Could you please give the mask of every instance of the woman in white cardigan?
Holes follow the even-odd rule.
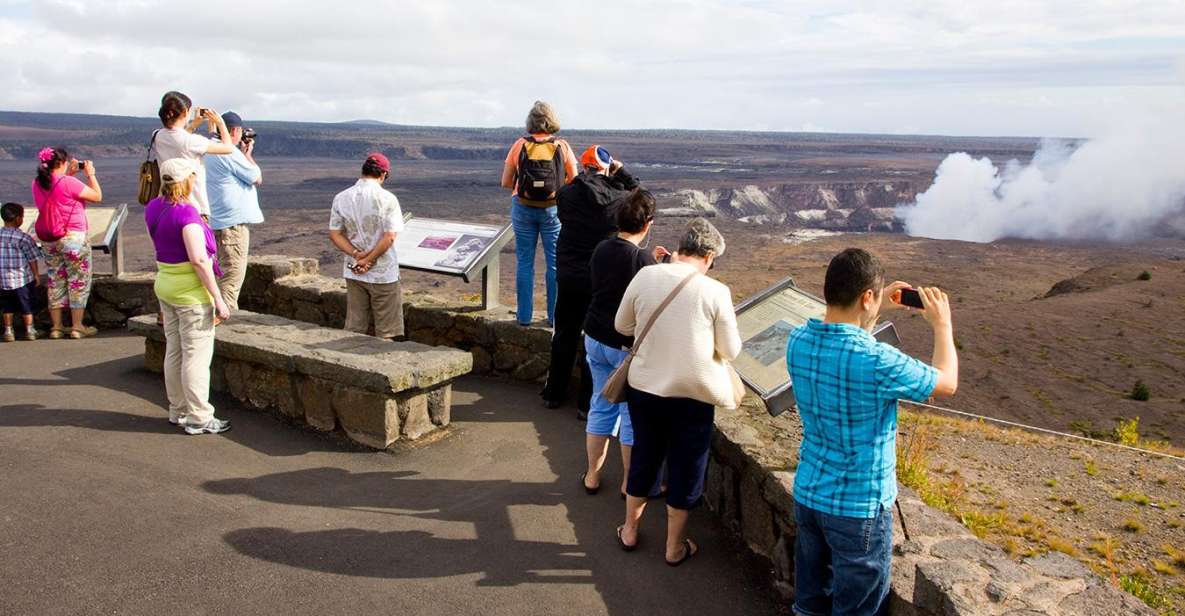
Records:
[[[733,407],[734,397],[728,363],[740,353],[741,343],[729,287],[707,275],[726,247],[722,235],[710,222],[698,217],[690,222],[671,263],[643,268],[629,284],[615,319],[615,327],[622,335],[633,336],[649,323],[659,305],[685,279],[691,279],[659,316],[638,348],[629,370],[628,406],[635,436],[628,479],[625,523],[617,529],[622,548],[630,552],[638,543],[638,527],[647,499],[665,458],[668,470],[667,497],[668,524],[665,555],[667,565],[678,566],[697,552],[698,546],[685,536],[689,512],[701,498],[716,406]]]

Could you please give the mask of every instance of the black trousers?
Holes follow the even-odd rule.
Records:
[[[635,432],[626,491],[630,496],[647,497],[659,477],[665,458],[667,474],[667,505],[676,509],[690,510],[698,505],[702,495],[714,423],[714,405],[687,398],[661,397],[630,388],[627,392],[630,417]]]
[[[577,405],[580,410],[588,412],[592,393],[592,379],[584,353],[582,328],[591,300],[591,290],[587,285],[559,279],[550,360],[547,382],[540,396],[549,401],[567,400],[574,363],[579,362],[580,382]]]

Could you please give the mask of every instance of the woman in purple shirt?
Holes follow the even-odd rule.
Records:
[[[154,287],[164,318],[166,345],[164,368],[170,422],[181,426],[187,434],[221,433],[229,429],[229,422],[214,418],[214,407],[209,402],[210,365],[213,354],[215,324],[229,318],[229,310],[217,287],[217,276],[221,275],[216,258],[216,245],[211,231],[190,200],[196,179],[196,166],[191,160],[175,158],[163,162],[160,167],[162,182],[161,196],[146,204],[145,221],[156,251],[158,272]]]

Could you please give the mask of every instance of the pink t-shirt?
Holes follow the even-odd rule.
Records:
[[[35,179],[32,185],[33,199],[39,212],[44,212],[47,204],[51,204],[61,216],[66,219],[66,232],[81,231],[88,232],[88,223],[85,211],[86,205],[79,197],[87,186],[75,177],[68,175],[55,176],[50,191],[43,190]]]

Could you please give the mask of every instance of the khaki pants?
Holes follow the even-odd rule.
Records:
[[[402,295],[400,282],[386,283],[370,283],[347,279],[347,308],[345,322],[345,330],[364,334],[368,333],[370,323],[373,318],[375,336],[388,339],[403,336],[404,330],[402,307]]]
[[[164,316],[164,329],[166,340],[166,348],[164,360],[164,373],[170,416],[175,417],[184,425],[201,425],[214,418],[214,408],[209,402],[210,367],[214,349],[215,336],[213,319],[214,313],[212,304],[190,305],[174,305],[161,301],[160,305]]]
[[[216,231],[217,255],[223,275],[218,282],[219,288],[225,302],[232,311],[238,309],[238,299],[244,279],[247,265],[250,236],[249,225],[241,224]]]

